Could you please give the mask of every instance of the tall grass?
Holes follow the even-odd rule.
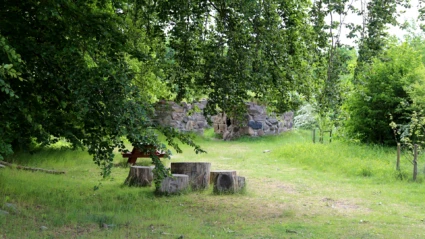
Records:
[[[420,237],[425,229],[421,214],[425,209],[422,203],[425,190],[422,184],[400,179],[395,168],[395,149],[380,146],[353,144],[338,141],[324,144],[312,143],[310,131],[292,131],[279,136],[256,138],[245,137],[235,141],[221,141],[209,130],[204,137],[196,136],[196,141],[209,153],[198,155],[190,148],[183,145],[184,154],[174,154],[171,160],[163,159],[168,167],[171,162],[186,161],[206,161],[212,163],[212,169],[233,169],[246,178],[248,186],[245,194],[229,195],[215,195],[209,190],[168,197],[156,197],[153,188],[137,188],[127,187],[122,184],[128,174],[128,167],[115,167],[110,178],[101,180],[100,171],[93,163],[90,156],[85,151],[74,151],[60,147],[47,148],[34,154],[18,154],[8,160],[15,164],[67,171],[65,175],[54,175],[10,169],[0,169],[0,238],[177,238],[181,236],[188,238],[386,238]],[[404,159],[401,172],[409,179],[410,164]],[[97,190],[92,189],[100,182],[102,186]],[[149,160],[137,160],[144,164],[149,164]],[[118,154],[115,161],[123,161]]]

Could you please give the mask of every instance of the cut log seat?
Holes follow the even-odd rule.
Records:
[[[187,189],[189,185],[189,176],[184,174],[172,174],[172,177],[166,177],[161,183],[161,187],[157,191],[161,194],[174,194],[179,193]]]
[[[203,190],[208,188],[209,184],[211,163],[205,162],[171,162],[171,174],[185,174],[189,176],[189,183],[193,191],[194,190]]]
[[[153,180],[153,178],[152,167],[140,166],[131,166],[129,174],[127,178],[124,183],[125,184],[129,186],[144,187],[150,187]]]

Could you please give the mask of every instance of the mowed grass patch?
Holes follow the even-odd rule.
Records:
[[[9,169],[0,170],[0,210],[10,212],[0,216],[0,235],[6,238],[177,238],[181,236],[185,238],[407,238],[424,238],[425,207],[422,203],[425,191],[423,184],[397,180],[394,174],[395,149],[374,146],[352,145],[341,142],[334,142],[330,144],[312,144],[310,132],[296,131],[277,136],[258,138],[242,138],[236,141],[224,142],[213,137],[197,138],[198,142],[209,154],[195,154],[192,149],[183,146],[184,154],[174,154],[171,160],[163,159],[165,164],[169,166],[170,162],[187,161],[212,162],[212,169],[234,169],[248,180],[246,193],[233,195],[213,195],[212,189],[168,197],[154,196],[154,188],[130,188],[122,185],[130,170],[125,167],[114,168],[111,177],[105,181],[100,179],[100,171],[93,163],[90,156],[85,152],[60,149],[48,149],[33,155],[17,155],[13,162],[27,165],[67,171],[66,175],[53,175]],[[365,176],[360,170],[365,166],[370,166],[372,174]],[[150,161],[143,159],[137,161],[147,165]],[[92,190],[100,181],[100,190]],[[115,161],[123,161],[118,154]]]

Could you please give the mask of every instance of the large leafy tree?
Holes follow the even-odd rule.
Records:
[[[410,102],[409,96],[406,93],[404,87],[412,83],[407,75],[408,73],[404,69],[414,70],[418,67],[414,51],[409,53],[414,58],[406,60],[406,56],[397,55],[396,48],[389,40],[388,25],[398,25],[397,18],[399,14],[398,7],[409,7],[409,1],[403,0],[393,0],[389,1],[375,0],[360,0],[360,9],[352,8],[355,13],[362,17],[362,24],[348,24],[351,31],[349,36],[355,39],[358,45],[358,56],[353,78],[353,90],[355,91],[347,102],[349,119],[346,126],[352,137],[357,137],[364,141],[376,143],[386,143],[392,141],[392,135],[388,125],[390,121],[390,114],[393,114],[398,120],[401,116],[400,101]],[[399,51],[408,51],[408,47],[400,47]],[[412,61],[404,65],[404,60]]]
[[[178,1],[168,2],[162,6],[162,11],[167,11],[162,20],[169,21],[169,45],[172,50],[173,67],[168,70],[169,81],[178,99],[187,98],[194,94],[207,96],[209,100],[209,110],[214,111],[217,106],[228,113],[232,113],[244,107],[244,102],[254,96],[259,100],[280,111],[292,108],[298,103],[295,99],[297,95],[309,96],[313,87],[311,75],[311,52],[309,36],[312,32],[308,20],[309,1],[285,1],[273,0],[247,1],[199,0],[197,1]]]
[[[123,15],[118,1],[5,1],[0,2],[0,88],[0,117],[2,121],[0,128],[0,157],[4,156],[19,148],[26,148],[34,142],[47,145],[62,137],[70,141],[75,148],[86,147],[98,165],[102,165],[104,175],[108,174],[112,164],[114,148],[124,149],[123,136],[136,146],[148,143],[164,149],[164,145],[159,142],[152,128],[152,108],[149,103],[148,94],[142,94],[134,84],[136,71],[129,66],[129,56],[143,60],[144,53],[130,41],[136,38],[128,38],[130,30]],[[172,129],[161,129],[172,146],[176,146],[172,138],[178,137],[195,147],[196,151],[202,151],[186,136],[177,134]],[[158,158],[153,158],[157,168],[158,179],[166,175],[166,171]]]
[[[75,148],[84,147],[93,155],[96,163],[103,166],[103,174],[107,175],[112,164],[114,148],[125,148],[122,140],[125,136],[133,145],[152,144],[159,148],[166,149],[155,136],[154,127],[164,134],[169,144],[179,150],[173,139],[177,138],[193,146],[197,152],[203,151],[185,135],[180,134],[169,128],[160,128],[152,124],[152,102],[157,98],[175,96],[176,100],[204,95],[209,97],[211,111],[217,106],[230,113],[244,106],[244,101],[253,96],[279,110],[286,110],[296,104],[295,95],[309,96],[313,86],[311,75],[312,53],[309,38],[312,33],[307,14],[310,5],[309,1],[286,1],[278,0],[244,1],[201,0],[191,1],[87,0],[65,1],[57,0],[35,1],[19,1],[5,0],[0,3],[0,117],[3,123],[0,127],[0,153],[2,157],[19,148],[26,148],[34,142],[47,146],[60,138],[68,139]],[[154,158],[159,179],[167,173],[159,160]]]
[[[391,119],[400,124],[407,124],[409,121],[409,116],[413,110],[421,108],[420,103],[420,98],[417,97],[423,87],[419,87],[424,83],[424,69],[421,53],[407,43],[400,44],[392,43],[386,51],[379,57],[374,58],[371,65],[367,68],[360,79],[363,84],[357,86],[357,91],[351,96],[346,105],[351,115],[346,124],[348,132],[352,135],[357,135],[359,139],[367,142],[382,143],[389,143],[394,142],[394,136],[389,124]]]

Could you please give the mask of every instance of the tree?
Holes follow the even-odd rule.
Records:
[[[348,132],[352,135],[357,135],[362,141],[377,143],[394,143],[393,134],[389,126],[391,115],[392,120],[400,124],[407,124],[409,121],[409,115],[413,112],[412,104],[415,100],[415,85],[424,81],[424,68],[421,54],[405,42],[401,44],[392,43],[386,51],[379,57],[375,57],[369,67],[365,68],[360,80],[363,84],[356,85],[357,91],[347,100],[346,104],[350,117],[347,121],[346,125]]]
[[[216,106],[230,114],[244,109],[244,102],[253,96],[277,110],[282,111],[293,108],[299,103],[296,99],[297,95],[311,96],[313,81],[309,64],[311,57],[309,36],[312,32],[308,20],[308,13],[309,1],[283,1],[275,0],[245,1],[199,0],[197,1],[175,1],[162,5],[162,11],[166,11],[166,17],[159,19],[169,23],[170,29],[167,34],[169,38],[169,46],[172,50],[173,67],[168,70],[168,76],[169,82],[177,96],[177,100],[197,95],[207,96],[209,100],[208,108],[210,113],[215,112]]]
[[[0,76],[0,117],[2,121],[0,128],[0,155],[3,157],[20,148],[27,148],[34,142],[46,145],[56,142],[60,138],[64,138],[71,142],[74,148],[86,147],[96,163],[102,166],[102,175],[107,176],[112,165],[114,148],[124,149],[123,136],[135,146],[150,144],[165,150],[165,146],[156,138],[151,118],[153,114],[148,94],[141,94],[133,82],[136,71],[129,66],[129,56],[136,58],[144,54],[137,54],[139,49],[130,43],[127,38],[129,30],[119,8],[126,2],[114,1],[9,1],[0,2],[0,61],[1,65]],[[203,152],[188,136],[179,134],[171,129],[159,128],[165,135],[170,144],[180,151],[173,138],[178,138],[194,147],[197,152]],[[158,181],[168,173],[159,159],[154,157],[153,161],[157,167]]]

